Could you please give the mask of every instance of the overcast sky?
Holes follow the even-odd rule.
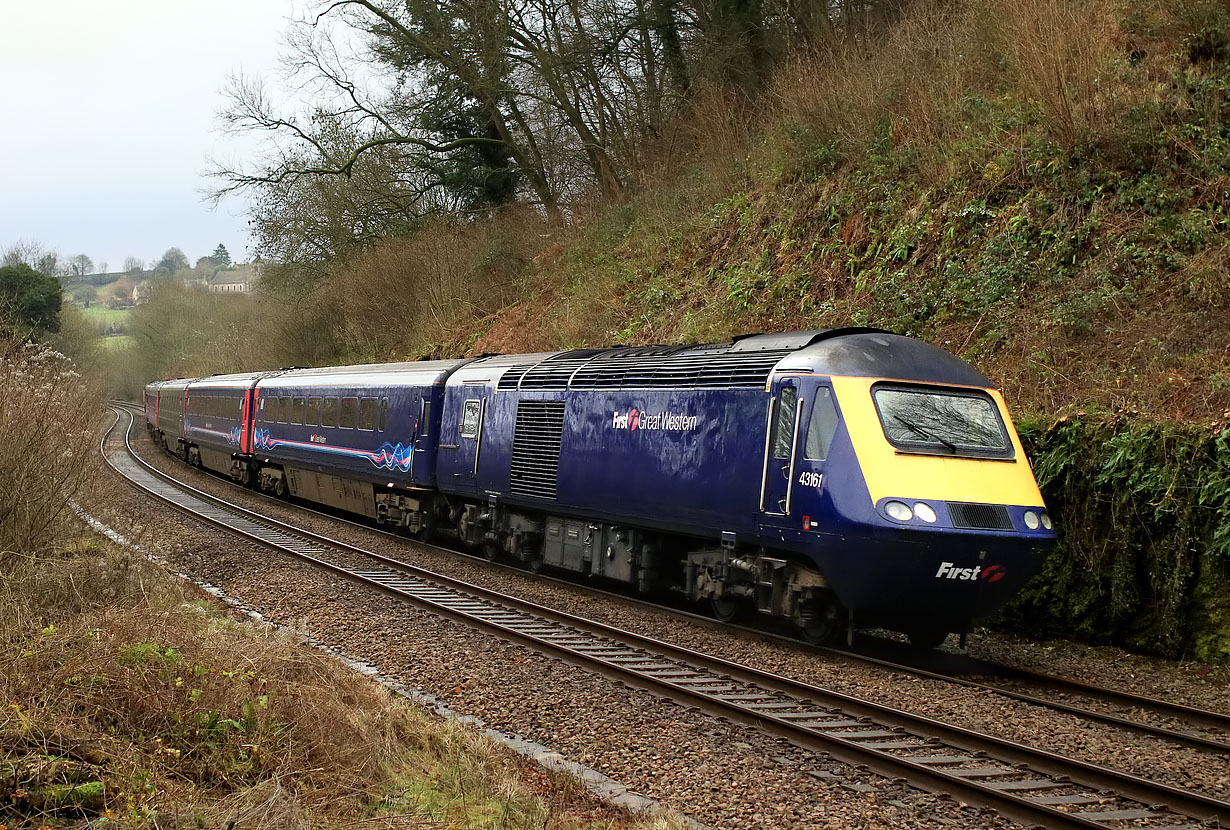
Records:
[[[215,114],[224,102],[220,92],[229,72],[274,76],[279,48],[290,17],[305,4],[294,0],[64,0],[48,3],[0,0],[0,251],[17,242],[37,242],[66,258],[82,252],[118,271],[127,255],[155,261],[169,246],[180,247],[193,262],[223,242],[237,262],[249,258],[249,244],[243,200],[233,199],[211,212],[201,196],[208,156],[234,160],[251,150],[227,142],[216,132]]]

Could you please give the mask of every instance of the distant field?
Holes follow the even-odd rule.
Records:
[[[120,350],[130,347],[134,342],[134,338],[128,335],[115,335],[101,338],[102,346],[109,350]]]
[[[110,324],[126,325],[131,312],[129,309],[110,309],[100,305],[79,309],[87,318],[103,326]]]

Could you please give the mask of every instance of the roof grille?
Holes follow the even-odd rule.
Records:
[[[948,502],[949,511],[954,527],[964,529],[1007,530],[1014,530],[1011,520],[1006,507],[999,505],[968,503]]]
[[[630,355],[616,354],[592,361],[576,373],[571,386],[576,389],[709,387],[763,388],[775,364],[791,352],[787,350],[763,350],[757,352],[714,354],[679,352],[669,355]]]
[[[592,349],[566,352],[548,358],[540,362],[525,372],[519,383],[519,389],[554,390],[568,389],[569,381],[575,371],[589,361],[596,355],[601,354],[603,350]]]
[[[533,363],[523,363],[511,367],[502,374],[497,383],[497,390],[503,390],[516,389],[520,381],[526,372],[536,364]]]
[[[565,401],[549,401],[519,400],[517,406],[513,449],[510,470],[510,490],[515,494],[546,499],[555,499],[565,407]]]

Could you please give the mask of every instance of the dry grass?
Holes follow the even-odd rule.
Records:
[[[1135,104],[1136,88],[1122,81],[1129,57],[1128,39],[1120,24],[1126,5],[1114,0],[1041,0],[1025,3],[1008,0],[974,0],[918,7],[874,42],[843,42],[822,55],[802,55],[777,76],[772,91],[778,118],[803,123],[822,140],[836,141],[848,150],[865,147],[882,138],[925,153],[962,140],[974,115],[969,108],[972,97],[1003,98],[1038,109],[1045,127],[1060,144],[1069,149],[1112,133],[1119,117]]]
[[[386,240],[342,267],[326,288],[340,305],[345,320],[343,337],[353,355],[375,359],[401,357],[442,341],[458,328],[464,328],[514,299],[520,287],[518,276],[546,242],[548,228],[537,216],[511,210],[497,217],[466,224],[443,221],[427,225],[407,238]]]
[[[31,559],[0,587],[0,824],[67,825],[82,819],[110,818],[123,826],[169,828],[244,826],[262,828],[456,826],[502,828],[669,827],[653,818],[638,822],[594,804],[576,791],[577,784],[533,773],[501,747],[461,727],[435,722],[368,680],[277,629],[231,620],[189,588],[146,562],[106,544],[87,540]]]

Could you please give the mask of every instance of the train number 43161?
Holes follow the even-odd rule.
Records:
[[[811,471],[803,471],[800,476],[798,482],[800,486],[820,488],[823,477],[822,473]]]

